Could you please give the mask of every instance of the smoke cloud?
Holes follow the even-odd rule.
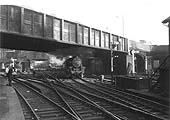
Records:
[[[49,59],[49,63],[50,63],[55,66],[62,66],[65,61],[65,60],[64,56],[63,58],[59,58],[53,55],[49,54],[48,55]]]

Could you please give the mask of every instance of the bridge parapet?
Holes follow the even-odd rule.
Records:
[[[32,39],[37,39],[48,40],[52,42],[57,42],[66,43],[84,46],[99,48],[109,50],[114,46],[113,50],[117,51],[128,52],[128,39],[114,34],[97,29],[89,27],[88,26],[77,23],[70,21],[61,19],[54,16],[49,15],[22,7],[11,5],[1,5],[0,8],[1,10],[0,15],[0,19],[1,23],[0,30],[1,34],[10,34],[15,35],[15,37],[10,38],[21,39],[25,38],[24,37],[24,36],[29,38],[29,40]],[[2,41],[2,39],[6,37],[1,37],[1,43],[5,44],[8,42]],[[22,38],[18,37],[16,37],[16,35],[22,36]],[[31,42],[33,43],[40,44],[34,41]]]

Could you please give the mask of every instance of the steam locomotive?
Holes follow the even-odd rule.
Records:
[[[75,56],[67,59],[66,60],[63,64],[63,67],[66,73],[69,77],[74,77],[72,76],[81,77],[82,78],[84,74],[84,71],[85,67],[83,67],[82,62],[83,61],[79,58],[81,57]]]

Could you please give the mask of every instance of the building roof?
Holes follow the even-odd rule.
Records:
[[[165,24],[169,22],[170,24],[170,16],[161,22],[164,24]]]
[[[137,51],[148,52],[152,51],[151,50],[151,45],[145,42],[144,41],[144,40],[139,41],[141,42],[132,41],[134,40],[129,40],[129,45],[130,49],[133,49]]]
[[[153,46],[151,51],[157,52],[168,53],[168,50],[169,46],[167,45],[155,45]]]
[[[160,57],[163,56],[167,56],[168,54],[168,50],[169,46],[167,45],[158,45],[160,46],[154,45],[152,48],[151,52],[150,53],[151,56],[156,56]]]

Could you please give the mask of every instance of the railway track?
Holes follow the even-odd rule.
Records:
[[[105,98],[119,102],[135,108],[146,112],[163,119],[169,119],[169,114],[168,107],[155,102],[140,98],[140,97],[135,96],[131,94],[126,94],[125,92],[121,92],[117,90],[117,93],[116,90],[112,91],[109,89],[102,86],[97,85],[90,82],[83,81],[86,83],[79,82],[75,80],[74,79],[75,83],[71,85],[75,86],[80,88],[79,89],[87,90],[85,91],[88,92],[95,94],[96,94]]]
[[[142,109],[140,110],[145,110],[145,111],[162,117],[166,119],[169,119],[169,106],[153,101],[152,101],[148,99],[144,98],[131,94],[122,91],[117,89],[112,89],[108,87],[106,87],[102,85],[94,83],[87,81],[86,81],[82,79],[82,80],[87,83],[83,85],[85,85],[91,88],[94,88],[100,91],[102,91],[110,95],[118,98],[123,99],[130,103],[131,103],[138,108]]]
[[[67,92],[63,92],[61,89],[57,90],[52,86],[49,86],[49,83],[48,85],[43,83],[44,82],[29,80],[29,83],[27,82],[25,83],[29,84],[34,84],[30,86],[32,86],[34,85],[40,89],[42,93],[46,95],[51,99],[61,106],[65,108],[72,113],[81,120],[107,120],[120,120],[119,118],[102,110],[99,108],[98,108],[93,104],[78,97],[73,95],[74,94],[68,94]],[[26,81],[21,81],[24,82]],[[53,88],[55,89],[50,89]],[[67,109],[70,108],[69,110]],[[63,103],[64,101],[64,105]]]
[[[169,106],[169,100],[156,98],[151,96],[147,96],[142,94],[130,91],[125,89],[117,88],[116,89],[115,84],[116,83],[112,84],[111,79],[110,81],[106,81],[102,82],[97,80],[93,78],[83,78],[85,79],[81,79],[87,81],[88,83],[88,81],[92,83],[96,82],[95,83],[95,85],[104,87],[104,88],[115,91],[115,90],[118,91],[123,92],[127,94],[133,94],[133,95],[143,99],[147,99],[145,100],[150,101],[161,104],[165,106]],[[109,79],[111,78],[107,78]],[[91,82],[92,81],[94,82]]]
[[[57,81],[59,82],[55,82],[58,90],[62,92],[66,92],[70,94],[71,95],[75,94],[76,95],[81,94],[79,97],[83,95],[85,97],[92,103],[99,107],[100,109],[100,107],[106,111],[109,112],[114,115],[119,117],[121,119],[131,119],[138,120],[136,119],[143,120],[158,120],[156,119],[165,120],[169,120],[166,118],[167,117],[162,115],[161,117],[157,115],[159,114],[148,113],[147,111],[151,112],[150,111],[153,109],[147,108],[147,109],[140,105],[140,107],[136,105],[133,104],[135,99],[131,101],[131,103],[123,98],[116,96],[113,94],[110,93],[112,92],[106,91],[109,89],[103,88],[99,85],[96,85],[89,82],[83,81],[86,84],[83,84],[82,85],[82,81],[80,82],[78,82],[74,80],[70,83],[71,82],[67,83],[67,82],[64,84],[60,82],[55,78],[50,75],[45,74],[42,76],[52,78],[52,79]],[[115,98],[119,100],[120,101],[116,101]],[[88,85],[88,87],[84,85]],[[65,87],[68,86],[70,87]],[[79,79],[78,81],[80,81]],[[63,94],[65,93],[61,93]],[[62,87],[59,87],[60,86]],[[97,89],[94,89],[95,88]],[[108,94],[105,94],[106,93]]]
[[[32,108],[23,95],[14,87],[15,90],[18,96],[22,109],[25,120],[39,120],[38,116],[37,116]]]
[[[33,89],[27,85],[22,82],[15,81],[18,83],[14,83],[13,86],[17,92],[18,94],[20,91],[20,95],[18,96],[21,96],[21,94],[29,106],[31,110],[30,109],[30,113],[34,114],[34,116],[38,116],[36,118],[34,117],[35,120],[72,120],[79,120],[79,119],[64,108],[59,105],[44,95],[34,89]],[[18,97],[20,98],[22,97]]]
[[[69,92],[74,91],[74,95],[76,92],[76,94],[80,94],[80,93],[84,95],[87,98],[97,105],[101,107],[107,111],[115,115],[124,120],[128,120],[126,119],[133,120],[163,120],[165,119],[161,118],[158,116],[153,115],[143,111],[139,110],[135,108],[130,107],[126,105],[122,104],[118,102],[113,101],[109,99],[105,98],[95,94],[90,93],[85,90],[80,89],[67,84],[67,85],[62,83],[58,81],[58,82],[55,83],[57,87],[57,88],[64,89],[63,91],[67,91],[65,90],[68,89],[70,90],[66,90]]]

